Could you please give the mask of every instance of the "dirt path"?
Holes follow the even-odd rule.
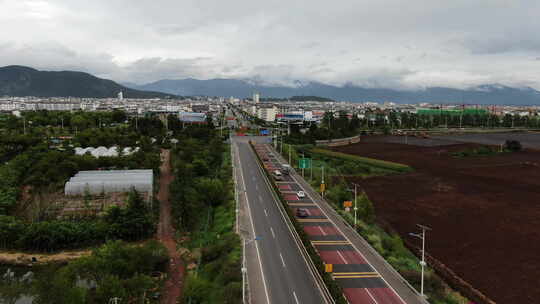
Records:
[[[171,218],[171,205],[169,199],[169,186],[173,179],[171,172],[170,161],[170,150],[162,150],[161,154],[162,162],[160,169],[161,174],[160,179],[160,188],[157,197],[160,202],[160,221],[159,221],[157,237],[167,248],[170,258],[168,273],[168,279],[165,284],[165,293],[161,303],[166,304],[175,304],[180,299],[185,271],[185,266],[176,247],[176,243],[174,238],[175,234],[175,230],[172,225]]]

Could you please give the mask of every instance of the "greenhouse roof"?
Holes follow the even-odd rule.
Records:
[[[93,194],[120,192],[128,192],[133,188],[140,192],[147,192],[152,193],[153,189],[153,172],[151,169],[145,170],[140,169],[138,170],[103,170],[81,171],[71,178],[65,185],[65,195],[82,195],[86,193]]]

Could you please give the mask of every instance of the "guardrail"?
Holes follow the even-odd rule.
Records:
[[[263,168],[263,163],[255,148],[250,141],[250,146],[255,154],[258,164],[259,170],[262,170],[265,179],[265,183],[270,186],[272,195],[276,201],[278,201],[282,204],[277,204],[279,210],[286,222],[288,227],[304,258],[307,262],[309,268],[315,279],[317,284],[321,290],[326,302],[336,304],[345,304],[349,302],[344,298],[342,289],[332,278],[328,273],[324,272],[324,263],[316,252],[307,236],[293,214],[286,201],[285,201],[275,183],[271,181],[271,177],[267,171]]]

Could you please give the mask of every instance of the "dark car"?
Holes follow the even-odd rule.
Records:
[[[297,210],[296,208],[296,216],[302,218],[304,218],[308,216],[309,215],[306,209],[302,208],[298,208]]]

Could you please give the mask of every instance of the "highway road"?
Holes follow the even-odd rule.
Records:
[[[250,137],[232,137],[236,182],[239,195],[240,232],[246,241],[247,269],[251,303],[289,303],[293,304],[308,303],[312,304],[326,303],[313,275],[309,267],[291,233],[292,233],[281,213],[262,172],[255,155],[247,141]]]
[[[282,180],[276,182],[279,189],[291,209],[303,208],[307,212],[307,216],[297,219],[301,225],[324,262],[333,265],[333,278],[340,284],[349,303],[368,304],[413,304],[427,303],[416,292],[412,290],[402,278],[354,230],[347,225],[328,203],[323,200],[309,185],[302,177],[294,172],[290,174],[282,176]],[[264,162],[266,170],[272,172],[281,168],[285,161],[269,144],[258,144],[256,150]],[[305,197],[300,197],[296,194],[301,190],[305,192]]]

